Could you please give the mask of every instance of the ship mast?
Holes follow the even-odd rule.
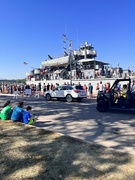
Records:
[[[68,40],[69,44],[69,52],[68,55],[69,53],[69,57],[70,71],[70,83],[72,86],[72,40],[68,39],[66,35],[67,34],[62,34],[62,35],[64,39],[63,41],[65,44]]]

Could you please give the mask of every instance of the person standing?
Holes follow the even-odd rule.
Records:
[[[105,88],[106,86],[105,91],[108,92],[110,91],[110,83],[106,83],[106,84]]]
[[[19,95],[17,87],[15,87],[14,90],[14,94],[13,99],[18,99],[18,95]]]
[[[54,88],[53,84],[51,82],[51,90],[55,89]]]
[[[39,92],[39,87],[38,86],[36,87],[35,96],[33,97],[38,98],[39,98],[40,90]]]
[[[97,83],[96,87],[97,95],[99,92],[99,83]]]
[[[10,94],[13,94],[13,87],[11,83],[10,88]]]
[[[99,86],[99,91],[102,92],[104,91],[104,85],[103,87],[102,81],[100,81]]]
[[[83,88],[86,92],[87,95],[87,89],[88,89],[85,83],[83,87]]]
[[[2,93],[2,85],[0,83],[0,93]]]
[[[40,96],[41,93],[41,83],[39,83],[38,86],[38,92]]]
[[[131,91],[134,92],[135,92],[135,80],[133,80],[131,86]]]
[[[88,85],[88,98],[92,98],[93,96],[93,86],[90,82]]]
[[[47,91],[51,90],[50,89],[50,84],[48,82],[47,87]]]
[[[46,90],[46,86],[44,82],[43,87],[43,91],[45,94]]]

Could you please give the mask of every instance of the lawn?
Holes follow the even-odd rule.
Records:
[[[5,180],[25,180],[29,179],[40,180],[99,180],[128,180],[126,179],[135,180],[135,156],[111,150],[101,146],[96,145],[69,137],[65,136],[61,134],[36,128],[32,126],[24,125],[20,123],[14,123],[10,121],[0,121],[0,179]]]

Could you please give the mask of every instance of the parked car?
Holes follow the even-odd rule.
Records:
[[[62,99],[66,99],[67,102],[70,102],[74,100],[75,98],[77,101],[81,101],[82,99],[87,97],[86,91],[84,90],[82,86],[78,85],[73,86],[69,85],[62,85],[64,86],[59,86],[52,90],[46,91],[44,94],[44,96],[48,102],[50,100],[53,98],[57,98],[58,100]]]
[[[130,78],[128,79],[116,79],[114,83],[108,92],[99,92],[97,96],[97,107],[96,107],[99,112],[104,112],[108,110],[109,109],[125,109],[123,110],[130,109],[135,109],[135,92],[132,92],[131,89],[131,80]],[[126,85],[126,96],[124,97],[123,98],[121,89],[117,88],[119,87],[119,84],[121,84],[121,86]]]

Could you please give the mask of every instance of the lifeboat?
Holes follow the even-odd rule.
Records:
[[[42,66],[46,67],[50,67],[61,66],[68,64],[69,60],[69,56],[64,56],[66,57],[53,58],[55,59],[47,60],[42,62]]]

